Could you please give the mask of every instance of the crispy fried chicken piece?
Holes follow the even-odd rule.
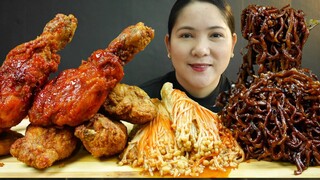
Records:
[[[10,148],[13,143],[18,139],[23,137],[24,136],[20,133],[15,131],[10,130],[0,133],[0,156],[9,155],[10,153]]]
[[[0,69],[0,129],[7,129],[20,123],[23,118],[25,118],[31,105],[34,92],[43,85],[45,84],[50,74],[56,71],[60,62],[60,56],[56,53],[63,49],[72,39],[77,26],[77,19],[72,15],[57,14],[50,22],[48,22],[44,28],[43,33],[35,39],[17,46],[8,53],[4,62]]]
[[[75,135],[81,140],[85,148],[96,158],[101,157],[106,157],[110,156],[115,155],[123,151],[127,143],[128,134],[126,126],[120,121],[113,121],[106,117],[101,114],[97,113],[93,118],[81,125],[75,128]]]
[[[152,120],[156,117],[157,113],[157,109],[152,100],[145,91],[137,86],[132,86],[122,83],[118,83],[115,87],[110,93],[103,106],[106,112],[106,115],[114,118],[115,119],[123,120],[129,122],[133,124],[143,124]],[[103,112],[105,111],[100,111]]]
[[[44,126],[54,124],[61,126],[66,125],[73,126],[77,126],[91,118],[96,114],[110,92],[114,87],[124,76],[123,65],[129,62],[135,54],[143,50],[154,37],[154,30],[141,23],[137,23],[136,25],[127,27],[117,38],[113,40],[105,50],[98,50],[92,53],[88,60],[83,62],[77,69],[69,69],[64,71],[44,87],[36,96],[32,107],[29,112],[30,123]]]
[[[72,154],[76,148],[79,141],[74,135],[74,129],[70,127],[59,128],[53,127],[46,127],[36,126],[29,124],[26,130],[25,137],[19,139],[14,142],[10,148],[10,152],[12,156],[17,158],[19,161],[23,162],[29,166],[33,167],[37,169],[44,169],[52,166],[54,162],[64,159],[68,157]]]

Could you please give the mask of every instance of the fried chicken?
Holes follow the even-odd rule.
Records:
[[[56,71],[60,62],[60,56],[56,53],[63,49],[72,39],[77,27],[77,19],[72,15],[57,14],[51,21],[47,23],[41,35],[35,39],[17,46],[8,53],[4,62],[0,69],[0,133],[4,129],[8,129],[20,123],[23,118],[25,118],[31,106],[34,93],[37,90],[46,83],[50,74]]]
[[[132,60],[135,54],[141,51],[150,43],[154,36],[154,31],[140,22],[123,30],[121,34],[111,42],[105,50],[98,50],[92,53],[88,60],[83,62],[78,68],[65,70],[43,88],[36,96],[32,107],[29,112],[29,119],[32,124],[41,125],[48,125],[55,124],[59,126],[67,125],[72,126],[77,126],[93,117],[98,111],[104,102],[109,93],[124,76],[123,66],[131,60]]]
[[[29,124],[26,130],[25,137],[19,139],[14,142],[10,148],[10,152],[13,157],[16,157],[19,161],[23,162],[29,166],[33,167],[37,169],[44,169],[52,166],[54,162],[64,159],[68,157],[72,154],[76,148],[79,141],[74,135],[74,129],[70,127],[59,128],[51,127],[46,127],[36,126]]]
[[[120,121],[113,121],[106,117],[101,114],[97,113],[96,115],[87,122],[75,128],[75,136],[79,138],[82,142],[85,148],[96,158],[105,156],[106,157],[110,156],[115,155],[123,151],[127,143],[128,134],[126,126]]]
[[[0,156],[9,155],[10,153],[10,148],[13,143],[18,139],[23,137],[24,136],[20,133],[15,131],[10,130],[0,133]]]
[[[156,117],[157,113],[157,109],[152,100],[145,91],[137,86],[132,86],[122,83],[118,83],[115,87],[110,93],[103,106],[105,112],[101,111],[102,113],[115,119],[123,120],[129,122],[133,124],[143,124],[152,120]]]

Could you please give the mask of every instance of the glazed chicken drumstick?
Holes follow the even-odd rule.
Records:
[[[87,61],[83,61],[79,67],[74,69],[68,69],[62,72],[54,79],[49,82],[35,97],[33,105],[29,112],[29,119],[32,124],[45,126],[49,126],[54,124],[60,126],[66,125],[73,126],[77,126],[88,120],[94,116],[104,102],[108,94],[123,77],[124,76],[123,67],[128,62],[133,59],[134,55],[141,51],[150,43],[154,36],[154,31],[140,22],[123,30],[121,34],[110,43],[106,49],[93,52]]]
[[[0,132],[6,129],[8,129],[20,123],[23,118],[25,118],[32,103],[33,94],[39,88],[45,84],[50,74],[56,71],[60,62],[60,56],[56,53],[63,49],[72,39],[77,27],[77,19],[72,15],[57,14],[52,20],[47,23],[41,35],[35,39],[17,46],[8,53],[4,62],[0,69]]]

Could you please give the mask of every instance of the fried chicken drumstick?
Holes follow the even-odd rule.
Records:
[[[99,158],[104,156],[107,157],[118,154],[123,151],[127,143],[128,134],[126,126],[120,121],[114,121],[103,115],[98,112],[93,118],[81,125],[75,128],[75,136],[79,138],[83,144],[87,151],[91,153],[93,157]]]
[[[114,119],[118,119],[126,121],[133,124],[143,124],[152,120],[157,116],[157,106],[153,103],[153,99],[150,98],[146,92],[137,86],[132,86],[122,83],[118,83],[109,94],[108,97],[104,103],[102,108],[101,113],[109,117],[113,117]]]
[[[31,106],[34,92],[39,88],[45,84],[50,74],[56,71],[60,62],[60,56],[56,53],[63,49],[72,39],[77,27],[77,19],[72,15],[57,14],[51,21],[47,23],[41,35],[35,39],[17,46],[8,53],[4,62],[0,69],[0,134],[3,129],[8,129],[20,123],[22,119],[26,117]]]
[[[23,162],[29,166],[33,167],[37,169],[44,169],[53,165],[57,161],[64,159],[68,157],[73,153],[77,146],[79,141],[74,135],[74,129],[70,127],[57,128],[55,127],[47,127],[35,126],[30,123],[27,127],[24,137],[18,139],[11,145],[10,152],[12,156],[17,158],[19,161]]]
[[[32,124],[46,126],[54,124],[61,126],[66,125],[73,126],[77,126],[91,118],[97,113],[100,107],[104,102],[108,94],[123,77],[124,75],[123,66],[131,60],[132,60],[135,54],[141,51],[150,43],[154,36],[154,31],[140,22],[123,30],[121,34],[111,42],[105,50],[98,50],[92,53],[88,60],[83,62],[78,68],[65,70],[47,84],[35,97],[33,105],[29,112],[29,119]]]
[[[18,139],[23,137],[24,136],[20,133],[15,131],[10,130],[0,133],[0,156],[2,156],[10,154],[10,148],[13,143]]]

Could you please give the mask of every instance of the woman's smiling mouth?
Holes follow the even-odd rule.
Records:
[[[191,68],[195,71],[200,72],[202,72],[206,70],[213,65],[209,64],[189,64]]]

